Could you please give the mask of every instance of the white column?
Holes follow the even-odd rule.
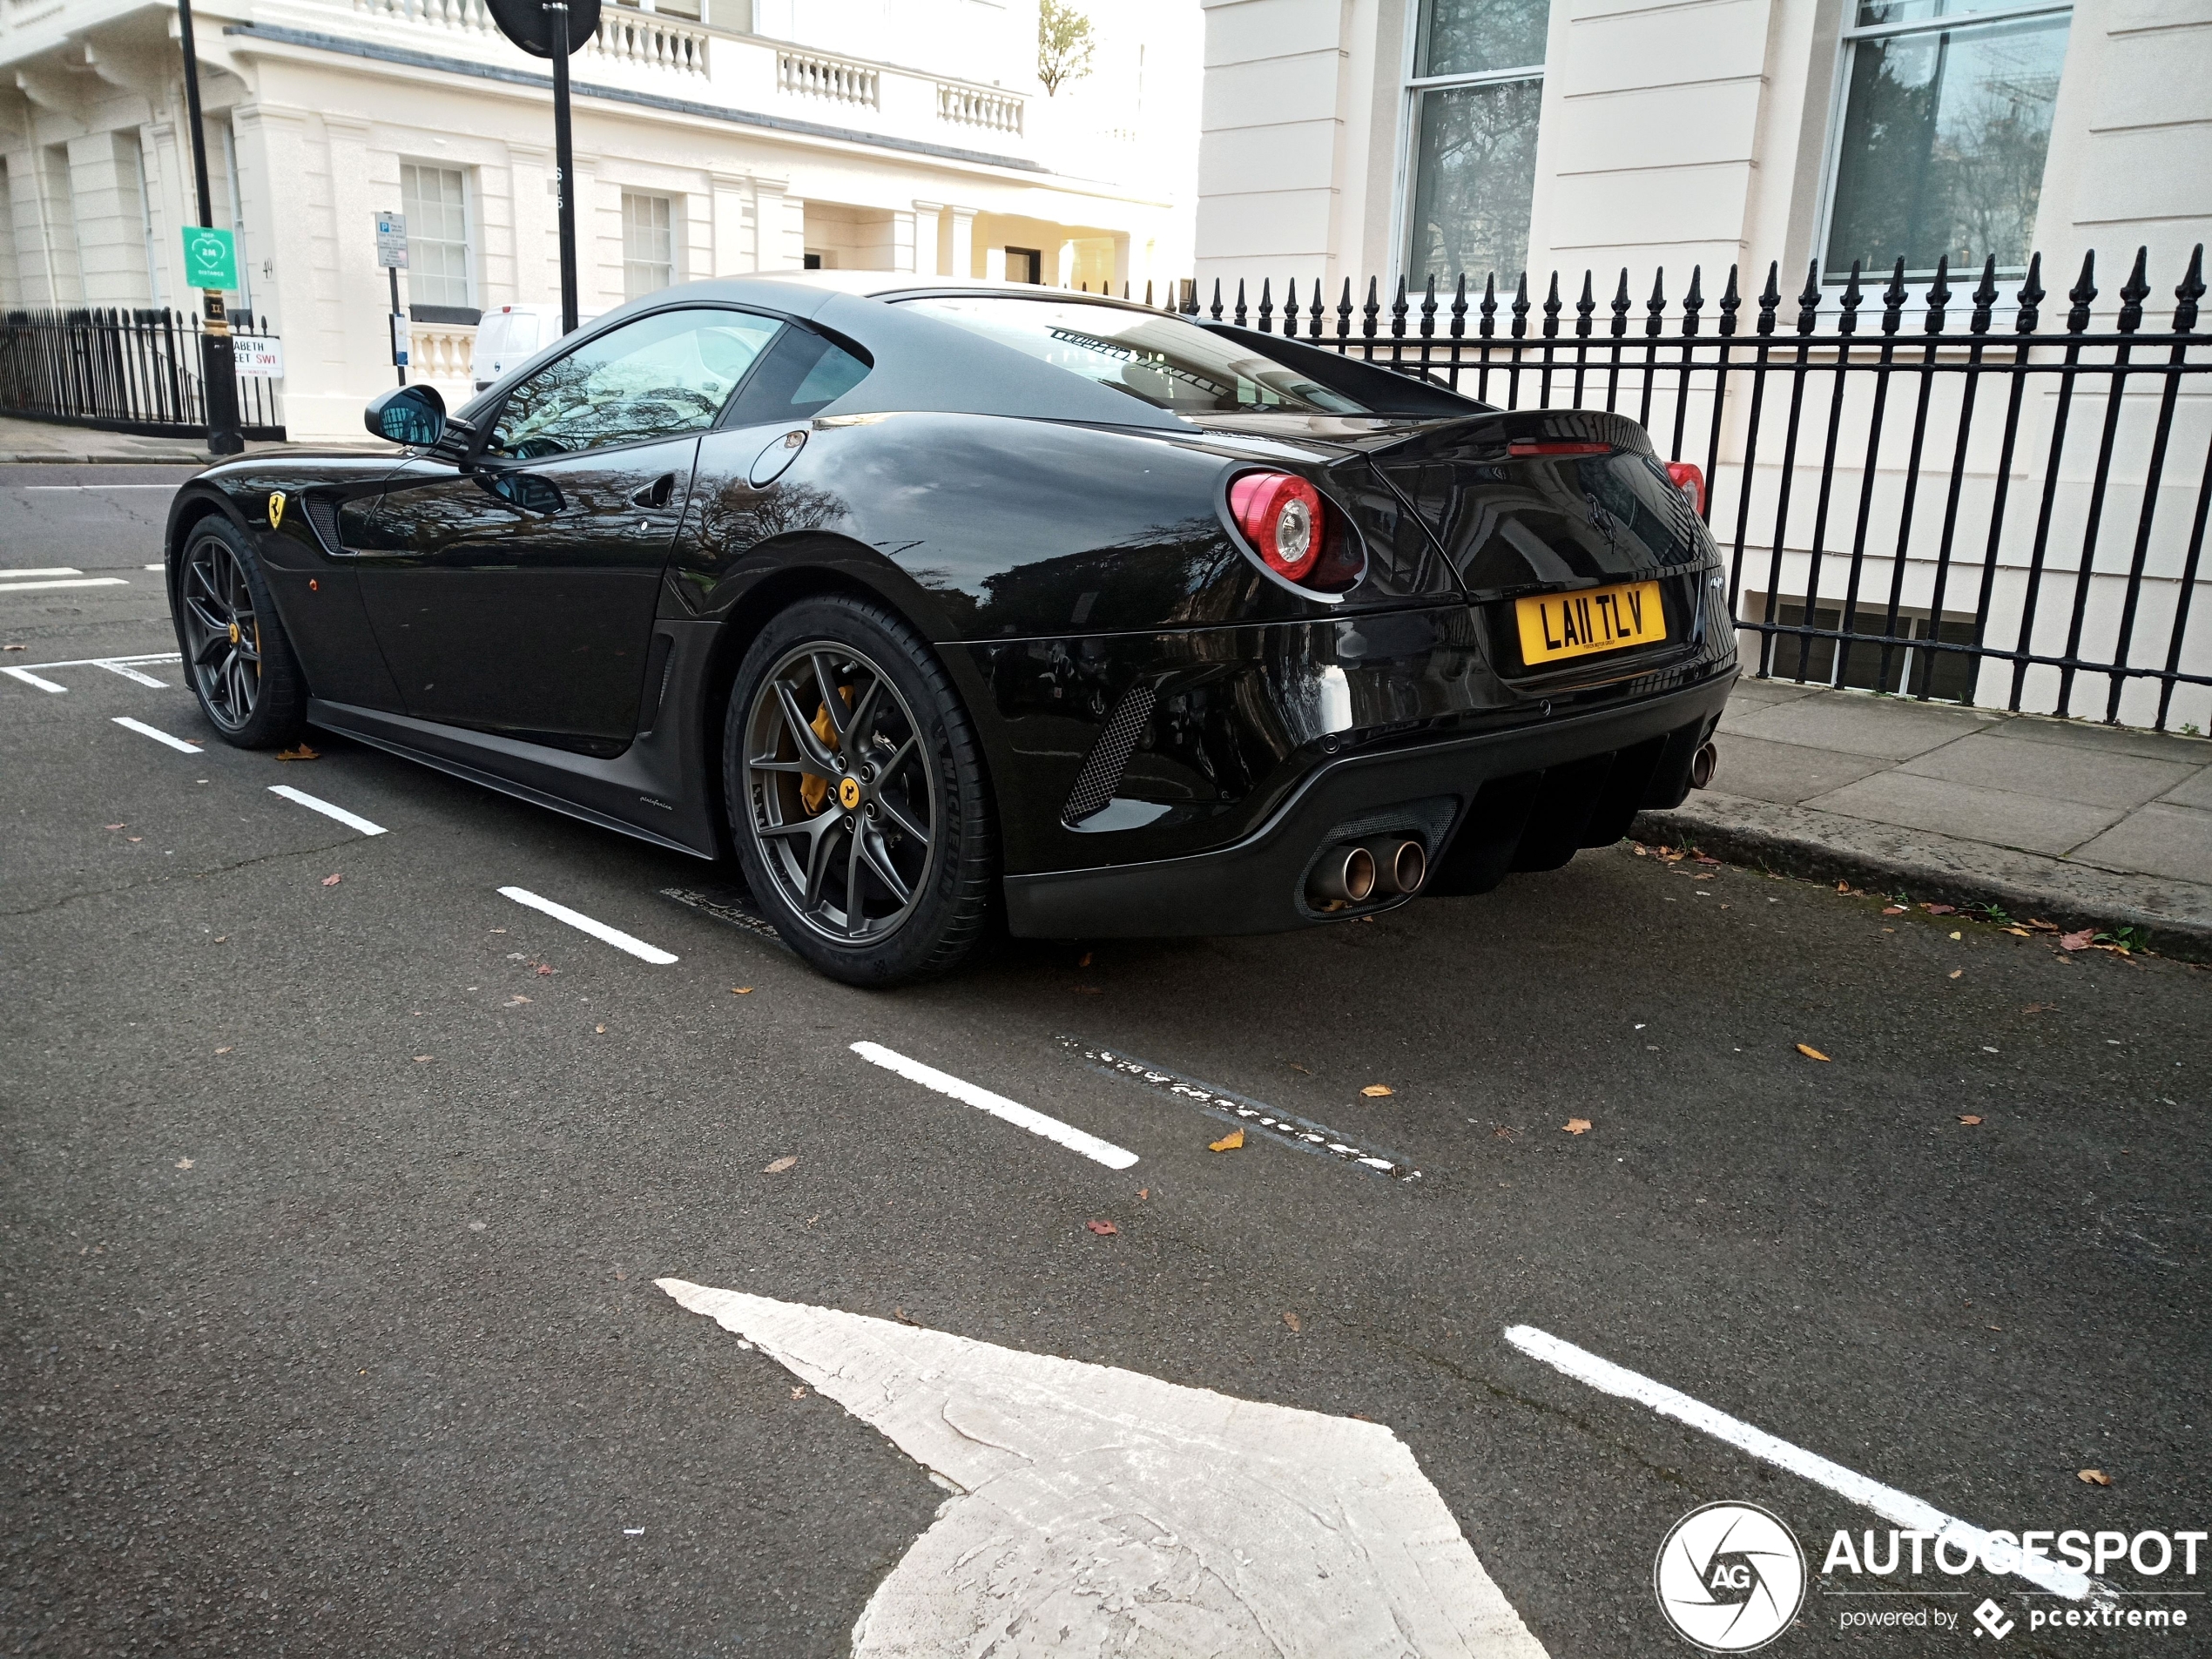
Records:
[[[914,269],[919,275],[944,275],[941,252],[940,220],[944,204],[918,199],[914,204]]]
[[[949,239],[948,274],[960,280],[970,279],[975,274],[974,259],[974,223],[977,212],[975,208],[954,205],[949,207]],[[1003,259],[1001,254],[997,277],[1003,280]]]
[[[752,180],[745,175],[710,172],[708,212],[711,222],[711,270],[698,274],[732,275],[751,273],[758,268],[751,215]]]
[[[1057,254],[1056,274],[1050,270],[1042,273],[1047,284],[1064,287],[1073,287],[1077,250],[1075,239],[1068,239],[1061,242]]]
[[[804,268],[804,201],[789,194],[788,180],[758,179],[753,182],[757,253],[756,269],[762,273],[787,272]]]
[[[305,113],[256,107],[233,113],[248,249],[258,263],[251,276],[258,324],[287,333],[295,319],[304,329],[314,327],[312,300],[320,288],[337,298],[337,276],[330,239],[313,234],[314,220],[322,213],[311,186],[311,161],[318,148],[309,139]]]
[[[511,293],[496,296],[501,302],[557,304],[559,298],[556,203],[553,192],[553,151],[548,146],[512,144],[506,145],[512,220],[513,256]]]
[[[396,160],[372,153],[368,122],[324,115],[322,154],[312,147],[289,162],[301,171],[327,174],[333,261],[312,317],[297,317],[299,327],[287,335],[286,414],[287,428],[303,435],[329,436],[361,430],[360,403],[372,393],[394,383],[388,327],[389,284],[375,259],[374,219],[378,211],[401,209]]]
[[[136,163],[118,132],[110,131],[87,135],[68,141],[69,171],[84,297],[87,304],[104,307],[146,305],[152,298],[145,268]]]
[[[152,199],[155,250],[163,276],[162,286],[165,303],[172,309],[189,309],[197,305],[197,296],[184,286],[181,229],[197,218],[190,199],[189,168],[179,151],[180,132],[176,121],[165,118],[149,124],[141,132]]]

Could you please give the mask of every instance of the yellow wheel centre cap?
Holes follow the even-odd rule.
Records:
[[[241,632],[238,624],[234,621],[229,624],[229,642],[234,645],[239,643],[241,637]]]
[[[840,806],[848,811],[855,809],[860,805],[862,798],[861,786],[856,778],[847,775],[840,780],[838,787],[838,797]]]

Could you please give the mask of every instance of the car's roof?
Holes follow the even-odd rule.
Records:
[[[873,367],[867,377],[823,412],[826,416],[869,413],[931,412],[991,415],[1190,432],[1193,428],[1172,414],[907,306],[887,303],[887,297],[951,292],[990,292],[1124,308],[1123,302],[1027,285],[988,285],[890,273],[833,272],[715,278],[668,287],[608,311],[589,330],[595,334],[651,313],[691,305],[732,305],[785,315],[857,347]],[[575,343],[572,336],[523,367],[525,370]]]

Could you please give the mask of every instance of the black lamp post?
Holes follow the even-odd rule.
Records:
[[[233,343],[220,289],[203,290],[202,382],[209,451],[218,456],[241,453],[245,443],[239,429]],[[212,199],[205,145],[192,0],[178,0],[184,64],[184,84],[200,226],[212,229]]]

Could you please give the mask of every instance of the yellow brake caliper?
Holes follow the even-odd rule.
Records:
[[[799,791],[803,804],[809,813],[820,813],[828,797],[831,786],[829,779],[811,773],[801,773]],[[828,750],[835,752],[840,747],[825,702],[819,706],[817,714],[810,724],[811,729]],[[851,687],[840,687],[840,694],[849,710],[853,705],[853,694]]]

